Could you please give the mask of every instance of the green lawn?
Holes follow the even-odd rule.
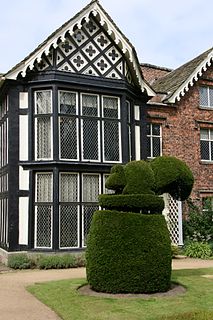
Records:
[[[77,287],[85,283],[85,279],[76,279],[59,281],[37,284],[28,288],[29,291],[34,294],[37,298],[50,307],[64,320],[168,320],[213,320],[213,279],[201,277],[205,274],[213,274],[213,268],[208,269],[184,270],[173,271],[173,281],[180,283],[187,288],[187,293],[174,297],[170,297],[152,298],[145,300],[138,298],[125,299],[105,298],[86,296],[81,296],[76,290]]]

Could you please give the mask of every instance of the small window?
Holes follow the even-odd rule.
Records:
[[[213,161],[213,129],[201,129],[200,132],[200,144],[201,156],[201,160],[209,161]]]
[[[213,197],[206,197],[202,198],[202,205],[203,211],[213,211]]]
[[[147,158],[154,158],[158,156],[161,156],[162,152],[162,140],[161,129],[161,125],[157,124],[147,124]]]
[[[200,87],[199,91],[200,97],[200,106],[202,107],[213,108],[213,87]]]

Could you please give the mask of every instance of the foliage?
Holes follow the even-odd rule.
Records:
[[[97,291],[117,293],[120,292],[159,292],[167,291],[170,287],[171,265],[171,249],[169,233],[163,215],[145,215],[134,213],[125,213],[117,211],[106,211],[95,211],[92,222],[88,239],[86,255],[87,263],[87,279],[93,289]]]
[[[125,175],[127,183],[123,191],[123,194],[153,194],[155,193],[151,190],[154,188],[154,174],[148,162],[142,161],[133,161],[126,164],[124,168]]]
[[[122,193],[123,189],[126,184],[126,180],[124,172],[124,168],[123,165],[121,165],[117,164],[112,167],[110,175],[107,179],[105,185],[107,189],[114,190],[116,194],[118,194]]]
[[[154,170],[155,182],[156,192],[159,194],[168,193],[174,198],[178,200],[186,200],[189,196],[193,187],[194,179],[193,175],[189,167],[182,161],[174,157],[166,156],[161,156],[163,157],[158,157],[151,161],[150,165],[151,165],[153,172]]]
[[[164,208],[164,201],[161,197],[150,194],[141,194],[125,195],[119,194],[121,195],[112,195],[104,194],[99,196],[99,203],[103,208],[107,209],[124,211],[139,212],[147,214],[147,213],[152,214],[162,214],[162,212]]]
[[[38,262],[38,267],[41,269],[59,269],[70,268],[75,267],[75,260],[73,255],[66,254],[64,255],[43,255]]]
[[[71,279],[51,282],[41,283],[31,286],[28,290],[36,296],[41,301],[52,309],[64,320],[104,320],[108,319],[113,320],[187,320],[213,320],[212,302],[213,292],[212,279],[207,279],[201,275],[213,275],[213,268],[206,269],[182,270],[176,270],[172,272],[172,280],[183,285],[186,289],[186,293],[174,296],[162,297],[151,297],[146,299],[142,298],[113,298],[84,296],[77,292],[78,287],[85,284],[85,279]]]
[[[189,212],[187,220],[183,222],[183,226],[184,240],[187,241],[207,242],[209,243],[213,242],[213,212],[210,207],[206,207],[206,209],[202,211],[199,207],[195,206],[192,202],[188,201],[189,209],[190,207]]]
[[[212,251],[210,245],[206,243],[198,242],[189,242],[189,243],[185,245],[184,250],[185,254],[190,257],[196,258],[207,259],[211,257],[212,253]]]
[[[27,269],[31,268],[31,261],[27,254],[12,254],[14,255],[10,255],[8,259],[8,267],[15,269]]]
[[[85,259],[85,255],[84,253],[80,253],[78,254],[50,255],[46,254],[40,255],[33,255],[19,254],[10,256],[8,260],[8,265],[10,268],[17,269],[40,268],[41,269],[62,269],[66,268],[85,267],[86,263]]]
[[[180,248],[176,245],[172,244],[171,246],[172,254],[172,258],[174,258],[180,254]]]

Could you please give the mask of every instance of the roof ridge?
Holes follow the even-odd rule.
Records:
[[[155,69],[163,70],[168,71],[173,71],[174,69],[166,67],[156,65],[148,63],[141,63],[139,64],[143,67],[144,66],[145,67],[149,67]]]

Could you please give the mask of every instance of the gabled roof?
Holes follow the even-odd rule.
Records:
[[[132,70],[133,74],[134,74],[138,84],[143,92],[146,91],[149,96],[154,96],[155,94],[154,90],[149,86],[143,78],[139,62],[137,56],[136,52],[133,46],[130,42],[120,30],[100,4],[98,0],[93,0],[77,14],[73,18],[69,20],[54,32],[42,43],[31,53],[22,61],[6,73],[5,77],[11,79],[16,79],[18,75],[26,76],[27,70],[33,70],[36,62],[38,63],[41,62],[43,55],[48,56],[52,48],[57,48],[59,41],[65,41],[66,34],[73,35],[76,28],[81,29],[83,22],[89,22],[91,15],[95,17],[106,31],[111,38],[112,38],[122,51]]]
[[[213,48],[209,49],[197,57],[169,73],[163,77],[154,82],[152,86],[156,92],[163,93],[168,93],[164,101],[171,103],[175,103],[176,100],[180,102],[181,97],[185,95],[185,93],[189,90],[190,86],[193,86],[196,81],[198,81],[199,77],[202,76],[203,72],[207,70],[208,66],[211,66],[213,59]]]

